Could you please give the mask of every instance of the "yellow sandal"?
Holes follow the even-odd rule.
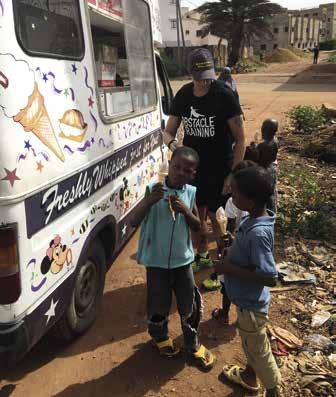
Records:
[[[178,347],[176,346],[171,338],[168,338],[167,340],[160,342],[156,342],[154,339],[153,342],[154,346],[159,350],[160,355],[171,357],[175,356],[180,353],[180,351]]]
[[[211,370],[215,364],[216,358],[204,345],[201,345],[198,351],[194,353],[193,352],[192,358],[196,365],[200,367],[201,369],[206,370]]]

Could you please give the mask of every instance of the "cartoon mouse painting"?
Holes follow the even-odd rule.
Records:
[[[52,274],[58,274],[63,268],[65,263],[68,267],[72,262],[72,250],[65,245],[61,244],[61,237],[57,234],[51,242],[50,241],[49,247],[46,252],[46,256],[43,259],[41,265],[41,274],[47,274],[50,270]]]

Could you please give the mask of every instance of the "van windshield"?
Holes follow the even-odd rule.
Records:
[[[84,53],[84,45],[82,33],[79,4],[77,0],[13,0],[15,19],[15,23],[18,40],[25,51],[31,55],[44,56],[59,58],[80,59]]]

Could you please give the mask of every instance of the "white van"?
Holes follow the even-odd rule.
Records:
[[[4,2],[0,1],[0,303],[0,362],[16,363],[52,326],[61,338],[71,339],[87,330],[94,321],[103,295],[105,275],[109,265],[134,231],[129,222],[134,208],[143,196],[145,186],[155,178],[162,160],[162,129],[163,111],[167,111],[171,98],[171,88],[159,56],[154,51],[154,40],[159,40],[159,19],[157,2],[153,0],[14,0]]]

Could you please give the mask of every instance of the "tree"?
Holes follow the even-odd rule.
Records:
[[[219,0],[215,2],[206,2],[197,9],[202,14],[200,23],[205,25],[203,29],[204,36],[210,33],[217,36],[228,40],[230,48],[228,64],[232,66],[236,64],[240,57],[240,50],[245,39],[250,39],[254,35],[261,35],[266,33],[270,33],[270,19],[273,15],[281,13],[283,9],[280,5],[270,2],[270,0]]]

